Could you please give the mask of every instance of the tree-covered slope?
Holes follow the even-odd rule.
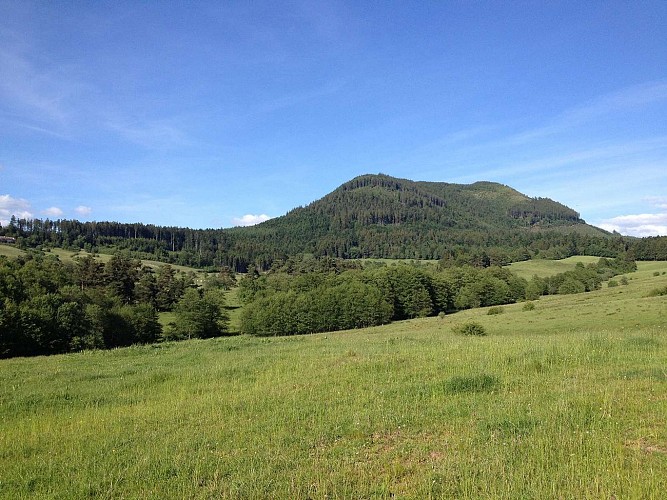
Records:
[[[239,251],[252,240],[254,246],[261,247],[272,242],[287,255],[301,252],[342,257],[373,257],[441,259],[463,249],[504,247],[507,260],[521,257],[516,251],[523,251],[535,240],[550,240],[544,247],[561,246],[571,233],[606,239],[610,234],[586,224],[574,210],[552,200],[544,198],[530,198],[507,186],[489,182],[479,182],[469,185],[429,182],[418,182],[381,175],[364,175],[349,181],[321,199],[252,228],[238,228],[230,232],[233,237],[232,247]],[[557,235],[547,232],[558,228]]]
[[[314,222],[313,229],[346,230],[362,227],[410,225],[460,229],[492,229],[540,226],[583,224],[577,212],[561,204],[546,198],[530,198],[507,186],[489,182],[479,182],[469,185],[429,182],[418,182],[381,175],[364,175],[349,181],[321,199],[264,224],[267,228]]]

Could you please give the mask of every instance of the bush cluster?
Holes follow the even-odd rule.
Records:
[[[475,322],[467,322],[453,327],[453,331],[459,335],[472,336],[483,336],[487,335],[485,327],[479,323]]]

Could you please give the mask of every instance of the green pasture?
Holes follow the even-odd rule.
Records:
[[[649,297],[651,291],[667,286],[667,262],[639,263],[639,272],[627,274],[628,284],[579,295],[542,297],[531,311],[522,303],[503,307],[498,315],[479,308],[439,318],[419,319],[363,330],[295,337],[259,338],[240,336],[36,358],[0,360],[0,498],[494,498],[663,498],[667,487],[667,296]],[[473,320],[486,327],[487,337],[466,337],[453,333],[454,327]]]
[[[109,262],[113,254],[100,253],[90,254],[84,251],[73,251],[60,248],[48,248],[45,253],[57,256],[62,262],[73,262],[75,258],[91,255],[97,260],[103,263]],[[0,244],[0,255],[4,255],[10,257],[16,257],[26,253],[13,245]],[[184,273],[194,273],[199,275],[203,274],[201,270],[194,268],[174,264],[170,264],[174,270]],[[142,259],[141,263],[145,266],[155,269],[166,264],[164,262]]]
[[[529,279],[536,275],[540,277],[547,277],[573,270],[578,262],[585,264],[593,263],[597,263],[600,258],[592,256],[575,256],[558,260],[536,259],[513,263],[506,267],[519,276],[524,278]]]
[[[0,256],[4,256],[14,258],[19,256],[24,252],[16,247],[16,246],[8,244],[0,244]]]

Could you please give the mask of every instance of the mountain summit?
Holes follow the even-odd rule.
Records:
[[[347,182],[328,195],[304,208],[296,210],[287,215],[288,219],[300,216],[304,212],[312,212],[330,217],[330,229],[351,229],[355,227],[380,225],[385,226],[408,224],[426,224],[434,227],[464,229],[479,228],[523,227],[583,224],[577,212],[548,198],[530,198],[507,186],[490,182],[478,182],[468,185],[439,182],[416,182],[380,174],[359,176]]]

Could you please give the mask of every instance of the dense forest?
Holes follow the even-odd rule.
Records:
[[[124,254],[117,253],[105,264],[88,255],[77,259],[72,263],[64,263],[54,256],[36,252],[31,252],[14,259],[0,256],[0,357],[61,353],[86,349],[108,348],[173,339],[219,336],[227,330],[227,320],[222,289],[226,283],[222,278],[213,276],[201,286],[196,286],[191,275],[179,274],[169,265],[161,266],[156,272]],[[173,311],[175,319],[165,330],[158,320],[158,312]]]
[[[530,198],[506,186],[488,182],[466,185],[402,180],[383,175],[365,175],[351,180],[320,200],[253,227],[222,229],[193,229],[112,222],[82,222],[71,220],[12,219],[6,227],[0,228],[0,235],[15,237],[20,248],[59,247],[85,250],[89,252],[126,250],[134,257],[213,270],[225,265],[240,273],[255,268],[266,271],[275,263],[296,255],[345,258],[435,259],[455,265],[485,267],[534,258],[561,258],[583,254],[612,258],[630,251],[639,259],[650,260],[667,259],[667,244],[664,238],[638,240],[610,234],[586,224],[576,212],[561,204],[545,198]]]

